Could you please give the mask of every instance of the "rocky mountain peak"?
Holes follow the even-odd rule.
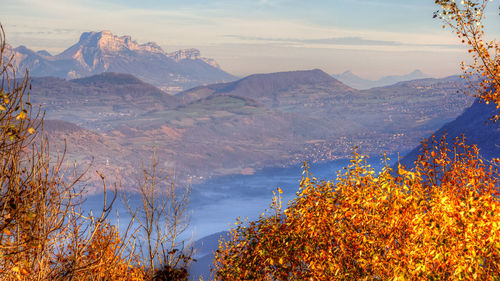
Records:
[[[179,62],[185,60],[201,60],[215,68],[220,68],[220,67],[215,60],[207,58],[201,57],[200,51],[199,50],[194,48],[189,48],[191,49],[182,49],[175,52],[169,53],[166,55],[170,58],[177,62]]]
[[[6,53],[15,56],[13,63],[16,69],[22,71],[28,67],[32,76],[55,76],[67,79],[74,79],[107,72],[115,72],[131,74],[170,93],[175,93],[185,89],[204,84],[226,82],[235,80],[235,77],[223,71],[214,60],[201,57],[198,49],[187,49],[168,54],[157,44],[153,42],[140,44],[133,40],[131,36],[118,36],[109,31],[105,30],[97,32],[83,32],[76,43],[61,53],[53,56],[45,51],[35,52],[25,47],[14,49],[9,46]]]
[[[427,76],[419,69],[417,69],[415,70],[409,74],[407,75],[412,76],[420,76],[418,77],[423,76],[421,77]]]
[[[8,58],[9,60],[12,56],[12,60],[11,63],[18,72],[23,72],[23,68],[21,67],[23,60],[27,59],[30,55],[31,54],[27,51],[29,50],[23,46],[16,48],[6,43],[4,53],[4,58]]]
[[[195,60],[200,58],[201,57],[199,49],[191,48],[189,49],[185,49],[179,50],[175,52],[167,54],[167,56],[178,62],[179,61],[188,59],[189,60]]]
[[[33,51],[29,49],[26,46],[22,45],[20,46],[19,46],[14,49],[16,52],[23,53],[34,53]]]
[[[144,51],[146,51],[154,53],[165,53],[163,49],[160,46],[154,42],[147,42],[147,43],[140,45]]]
[[[131,36],[117,36],[109,31],[105,30],[100,32],[83,32],[77,45],[83,48],[97,49],[106,53],[114,53],[124,51],[139,51],[153,53],[158,53],[163,54],[164,52],[162,48],[158,45],[156,43],[150,42],[143,44],[138,44],[136,41],[132,40]]]
[[[40,50],[36,52],[37,54],[43,56],[50,57],[52,56],[48,51],[44,50]]]

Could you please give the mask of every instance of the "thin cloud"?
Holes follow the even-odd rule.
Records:
[[[366,39],[359,37],[338,37],[336,38],[326,38],[307,40],[303,40],[303,42],[308,43],[324,44],[341,45],[361,45],[374,46],[372,45],[381,46],[387,46],[404,45],[400,42],[383,40],[374,40]]]
[[[246,41],[251,41],[256,42],[260,41],[266,43],[284,43],[288,44],[329,45],[354,46],[403,46],[420,47],[453,48],[458,48],[458,45],[454,44],[422,44],[406,43],[398,41],[388,40],[377,40],[367,39],[360,37],[336,37],[324,38],[308,39],[286,38],[275,38],[257,37],[234,35],[225,35],[229,38],[234,38]]]

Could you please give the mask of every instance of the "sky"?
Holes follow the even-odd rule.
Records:
[[[236,76],[241,76],[257,73],[319,68],[331,74],[339,73],[349,70],[367,79],[376,79],[386,75],[406,74],[417,68],[434,77],[441,77],[460,73],[459,63],[469,55],[449,29],[443,29],[440,21],[431,17],[438,8],[432,0],[203,0],[3,0],[0,11],[0,22],[4,28],[8,43],[14,46],[24,45],[36,51],[44,49],[55,55],[76,43],[82,32],[108,30],[119,36],[128,35],[140,43],[155,42],[168,52],[184,48],[198,48],[204,57],[214,58],[223,69]],[[492,0],[486,22],[488,38],[500,40],[500,17],[498,13],[499,0]]]

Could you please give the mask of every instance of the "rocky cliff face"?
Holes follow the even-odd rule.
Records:
[[[92,74],[109,71],[111,66],[117,59],[128,60],[130,56],[154,56],[156,55],[161,56],[166,54],[163,49],[155,43],[151,42],[144,44],[140,44],[132,40],[130,36],[115,36],[109,31],[103,31],[99,32],[86,32],[81,35],[79,42],[69,48],[56,57],[60,60],[75,60],[82,69],[90,73],[81,73],[81,71],[74,70],[68,72],[67,78],[71,79],[86,76],[86,74]]]
[[[121,37],[113,35],[110,31],[103,31],[99,32],[86,32],[81,35],[79,42],[60,54],[59,57],[64,58],[69,58],[67,57],[75,58],[81,55],[81,53],[87,53],[94,54],[97,52],[113,56],[119,54],[125,55],[128,52],[133,52],[157,54],[165,54],[164,50],[154,42],[150,42],[143,44],[139,44],[135,41],[132,40],[130,36],[121,36]]]
[[[9,46],[9,52],[15,56],[14,63],[19,72],[27,68],[33,76],[54,76],[67,79],[74,79],[106,72],[117,72],[131,74],[170,93],[174,93],[191,87],[213,83],[233,81],[235,77],[223,71],[213,59],[203,58],[198,49],[188,49],[167,53],[157,44],[153,42],[139,44],[129,36],[117,36],[109,31],[86,32],[81,35],[78,42],[58,55],[52,56],[46,52],[35,52],[23,46],[14,49]]]
[[[215,68],[220,68],[220,67],[217,62],[213,59],[201,57],[200,52],[198,49],[191,48],[189,49],[185,49],[179,50],[175,52],[167,54],[168,57],[171,58],[177,62],[179,62],[185,60],[201,60]]]

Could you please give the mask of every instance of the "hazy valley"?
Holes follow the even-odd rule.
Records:
[[[302,161],[321,162],[349,157],[353,147],[358,146],[361,153],[372,155],[408,151],[417,146],[420,140],[453,119],[472,103],[473,99],[455,92],[462,82],[456,77],[417,80],[361,91],[349,87],[320,70],[251,75],[234,82],[197,87],[172,96],[128,74],[105,73],[85,78],[70,80],[48,77],[32,78],[31,101],[46,111],[47,125],[55,148],[61,150],[66,142],[69,162],[92,163],[113,181],[133,182],[135,169],[156,151],[165,167],[174,168],[181,182],[191,178],[195,183],[212,176],[230,174],[251,174],[258,169],[275,166],[283,167],[296,165]]]

